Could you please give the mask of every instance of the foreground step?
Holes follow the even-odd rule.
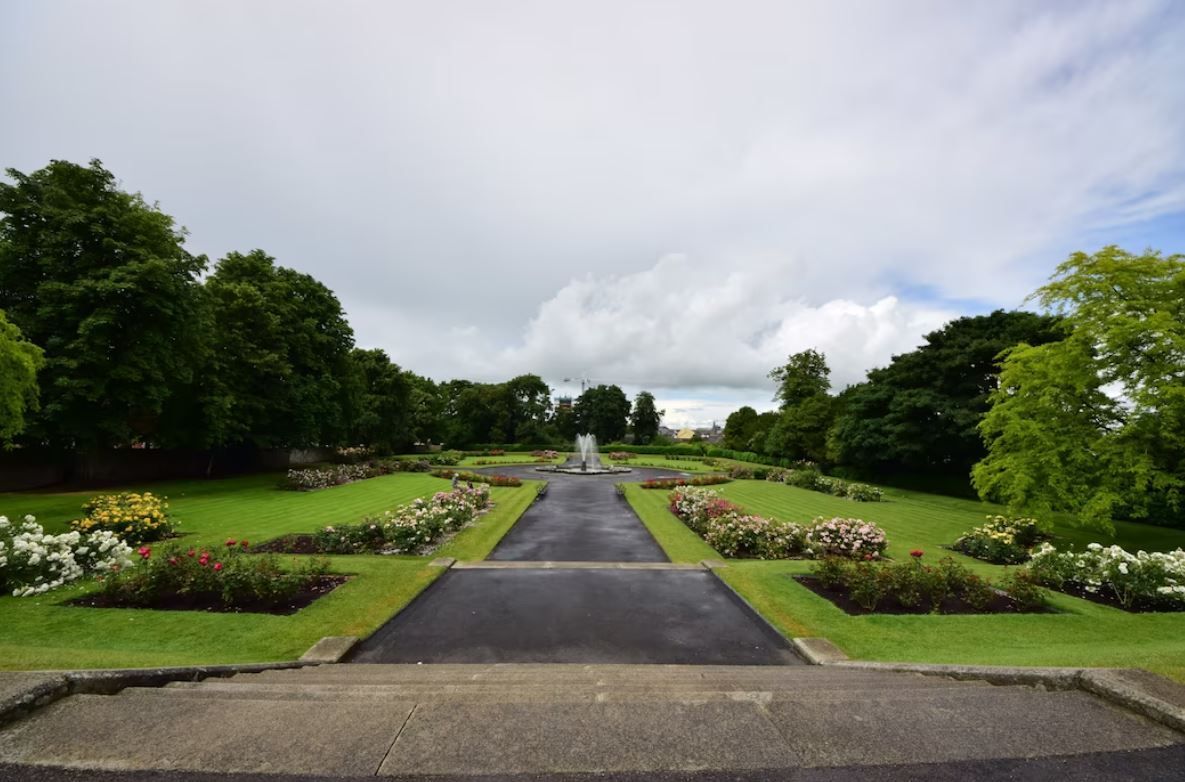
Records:
[[[130,688],[115,696],[73,695],[0,732],[0,761],[94,769],[151,769],[336,775],[417,774],[447,775],[575,772],[729,770],[938,762],[956,759],[1028,758],[1162,747],[1182,742],[1183,736],[1079,691],[1049,692],[1025,686],[996,686],[881,672],[844,679],[836,668],[822,675],[755,676],[781,686],[746,690],[729,683],[724,670],[696,679],[663,678],[648,687],[642,679],[610,685],[473,681],[460,676],[454,685],[434,680],[408,684],[300,683],[246,677],[156,688]]]

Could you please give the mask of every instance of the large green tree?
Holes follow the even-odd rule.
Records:
[[[754,408],[745,405],[727,416],[721,442],[725,448],[740,451],[749,451],[754,449],[753,437],[756,431],[758,415]]]
[[[823,354],[813,349],[808,349],[789,356],[786,363],[770,372],[769,377],[778,384],[775,399],[781,405],[776,421],[766,432],[763,451],[767,454],[785,459],[823,461],[826,457],[826,438],[834,418],[836,407],[828,392],[830,388],[830,371]]]
[[[600,443],[619,442],[625,435],[631,410],[630,402],[621,388],[615,385],[598,385],[584,391],[574,404],[573,412],[579,433],[592,433]]]
[[[356,402],[350,399],[352,332],[335,294],[311,276],[275,265],[274,259],[259,249],[245,254],[232,252],[222,259],[205,285],[215,345],[203,375],[204,428],[208,445],[252,445],[264,447],[289,447],[333,445],[349,441],[349,415]]]
[[[657,436],[662,416],[665,412],[657,409],[654,396],[650,392],[642,390],[635,396],[633,409],[630,415],[629,425],[634,437],[634,442],[638,444],[649,444]]]
[[[175,389],[192,378],[200,345],[192,324],[200,317],[197,278],[205,267],[205,257],[191,255],[183,246],[184,232],[171,218],[137,194],[124,192],[97,159],[86,166],[56,160],[29,175],[9,168],[12,184],[0,182],[0,306],[25,337],[45,351],[45,365],[40,377],[41,411],[30,419],[28,439],[69,448],[93,448],[161,438],[161,414]]]
[[[0,309],[0,441],[8,440],[25,429],[27,415],[38,410],[38,396],[37,373],[44,363],[42,351],[36,346],[24,339],[17,327],[8,322],[4,312]]]
[[[843,412],[837,419],[830,435],[831,456],[838,462],[876,472],[909,471],[938,471],[965,476],[986,453],[977,428],[988,408],[988,396],[998,387],[1000,353],[1021,343],[1040,345],[1064,337],[1059,318],[1026,312],[997,310],[988,315],[959,318],[926,335],[924,344],[916,350],[893,357],[889,366],[870,371],[866,382],[850,387],[842,394]]]
[[[384,351],[377,349],[355,349],[351,353],[350,363],[355,374],[355,392],[346,396],[352,402],[349,426],[351,443],[370,446],[381,452],[392,453],[404,451],[415,441],[412,432],[411,406],[412,383],[408,375],[392,362]]]
[[[1065,340],[1037,346],[1021,345],[1007,352],[998,388],[991,396],[991,408],[980,427],[989,453],[973,470],[973,481],[982,497],[1004,501],[1016,512],[1047,513],[1054,510],[1071,511],[1086,523],[1108,530],[1115,515],[1166,523],[1185,524],[1182,494],[1185,489],[1185,256],[1149,252],[1137,256],[1110,245],[1094,254],[1075,253],[1057,269],[1050,282],[1033,294],[1039,303],[1065,318],[1069,333]]]

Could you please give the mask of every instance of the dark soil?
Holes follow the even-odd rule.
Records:
[[[893,598],[886,597],[880,601],[874,611],[868,611],[850,598],[847,589],[839,587],[833,589],[825,588],[812,576],[793,576],[795,580],[816,594],[830,601],[850,615],[890,614],[897,615],[922,615],[934,613],[924,606],[905,606]],[[1023,608],[1005,594],[997,594],[996,598],[989,605],[982,607],[973,607],[959,598],[948,598],[939,605],[937,613],[948,615],[972,614],[1029,613],[1054,613],[1050,608]]]
[[[174,594],[162,595],[152,602],[131,602],[112,598],[101,593],[82,597],[66,602],[67,605],[101,608],[136,608],[158,610],[200,611],[224,613],[261,613],[275,615],[291,615],[329,593],[348,580],[348,576],[333,575],[314,578],[295,596],[279,602],[256,599],[230,605],[223,604],[220,593]]]
[[[1173,613],[1180,613],[1181,609],[1153,601],[1146,601],[1138,600],[1129,608],[1122,605],[1110,591],[1095,593],[1087,591],[1083,586],[1067,582],[1059,591],[1063,593],[1099,604],[1119,609],[1131,613],[1152,613],[1156,612]]]
[[[327,553],[322,551],[316,544],[315,536],[308,534],[288,534],[251,547],[250,552],[255,553],[277,553],[307,555],[313,555]]]

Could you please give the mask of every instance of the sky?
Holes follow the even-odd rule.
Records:
[[[1117,245],[1185,252],[1185,3],[1145,2],[694,1],[248,2],[0,0],[0,166],[31,172],[53,159],[102,160],[128,190],[140,192],[189,229],[188,248],[211,259],[257,247],[330,286],[341,300],[361,346],[384,348],[397,364],[437,379],[502,380],[527,371],[539,374],[559,392],[579,393],[580,379],[654,392],[672,427],[720,422],[740,404],[771,408],[770,369],[805,347],[825,352],[837,390],[921,343],[923,335],[953,318],[1020,306],[1070,252]]]

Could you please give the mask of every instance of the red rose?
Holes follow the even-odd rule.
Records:
[[[143,559],[147,560],[151,554],[151,548],[147,546],[142,546],[138,549],[138,553]]]
[[[170,565],[174,566],[178,565],[178,558],[175,556],[171,557],[170,557],[168,561]]]
[[[234,539],[227,539],[226,544],[227,547],[232,547],[236,545],[237,543],[238,542]]]
[[[924,551],[919,549],[915,549],[910,551],[910,556],[914,558],[919,558],[924,555]]]
[[[214,566],[213,564],[213,569],[216,571],[220,571],[224,568],[221,562],[215,562]]]
[[[189,549],[187,553],[190,558],[194,557],[196,553],[195,549],[191,548],[192,549]]]

